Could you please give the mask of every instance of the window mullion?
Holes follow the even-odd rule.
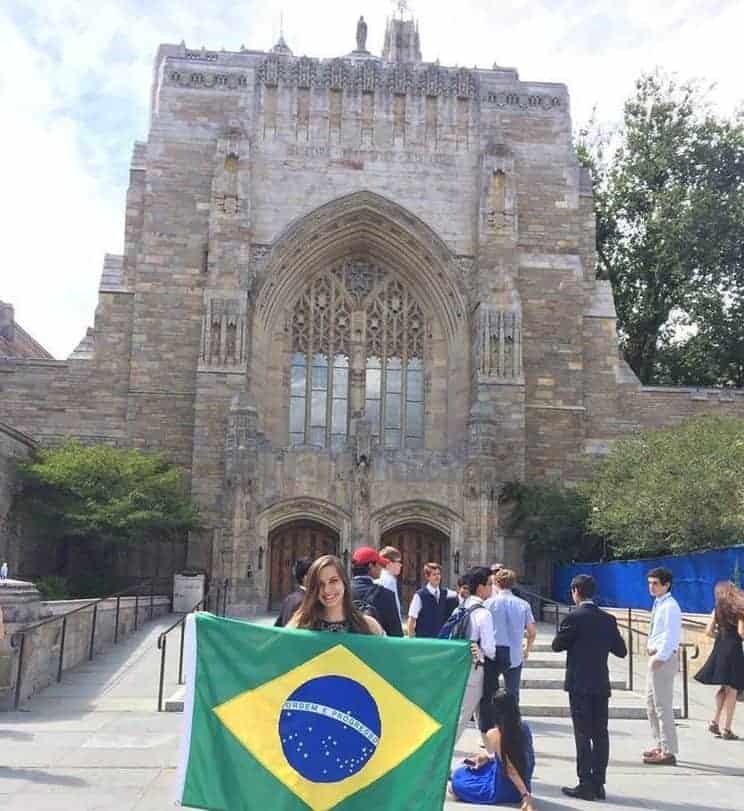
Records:
[[[306,392],[305,405],[305,444],[311,444],[311,419],[312,397],[312,382],[315,332],[314,327],[315,305],[314,297],[311,290],[310,299],[310,321],[308,333],[308,344],[306,358],[306,383],[305,388]]]
[[[334,396],[333,379],[336,359],[335,356],[335,332],[336,310],[336,288],[331,276],[331,284],[329,300],[328,327],[329,336],[328,345],[328,369],[326,377],[326,419],[325,424],[326,430],[325,434],[326,438],[325,446],[330,449],[332,442],[332,415]]]

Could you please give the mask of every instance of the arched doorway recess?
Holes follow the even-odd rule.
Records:
[[[405,612],[415,592],[423,584],[423,566],[429,562],[438,562],[442,567],[444,580],[447,576],[447,567],[449,539],[444,533],[423,523],[409,523],[394,527],[383,534],[380,543],[381,547],[389,545],[400,550],[404,562],[398,582],[402,610]]]
[[[308,557],[313,559],[326,554],[338,554],[339,544],[338,532],[322,524],[306,520],[300,520],[278,526],[269,535],[270,559],[270,577],[269,594],[270,606],[273,610],[278,607],[283,597],[295,589],[295,583],[292,572],[292,565],[297,558]]]

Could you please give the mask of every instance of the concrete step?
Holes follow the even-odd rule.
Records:
[[[530,669],[522,678],[521,685],[523,689],[558,689],[563,690],[564,682],[564,672],[559,672],[554,668],[539,668],[535,667]],[[627,684],[625,679],[619,678],[611,678],[611,688],[614,690],[627,690]]]
[[[526,717],[570,717],[568,696],[565,692],[557,690],[539,690],[523,689],[520,694],[520,707],[522,715]],[[610,698],[609,715],[610,719],[625,719],[646,720],[646,711],[645,700],[637,694],[626,691],[617,691]],[[682,717],[680,708],[675,708],[675,717]]]
[[[184,707],[185,693],[186,689],[185,686],[180,686],[172,696],[165,701],[164,706],[165,712],[183,712]]]
[[[564,655],[551,653],[551,654],[532,653],[528,659],[523,663],[523,669],[538,669],[565,670],[566,663]]]

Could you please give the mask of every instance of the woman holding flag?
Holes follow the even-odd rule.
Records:
[[[309,630],[384,635],[383,629],[375,619],[361,612],[352,604],[350,582],[340,559],[332,555],[324,555],[314,561],[307,575],[306,589],[303,602],[286,627]]]

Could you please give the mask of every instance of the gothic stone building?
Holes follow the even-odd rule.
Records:
[[[618,355],[615,311],[610,283],[595,278],[593,191],[573,152],[568,90],[564,85],[521,81],[516,70],[450,68],[422,61],[417,27],[411,20],[390,21],[381,58],[368,52],[362,30],[355,51],[338,59],[295,57],[282,39],[271,51],[216,52],[163,44],[155,58],[149,137],[134,147],[126,205],[124,254],[105,258],[94,327],[68,360],[5,360],[0,375],[5,421],[42,443],[66,436],[164,451],[187,469],[208,530],[189,539],[188,564],[231,579],[234,610],[275,602],[290,586],[289,564],[295,556],[333,551],[346,558],[357,545],[393,543],[404,551],[404,598],[418,581],[423,562],[441,560],[448,581],[473,563],[503,560],[522,570],[519,539],[509,537],[499,496],[503,482],[554,476],[569,484],[586,473],[588,462],[616,437],[704,412],[744,414],[743,393],[643,388]]]

